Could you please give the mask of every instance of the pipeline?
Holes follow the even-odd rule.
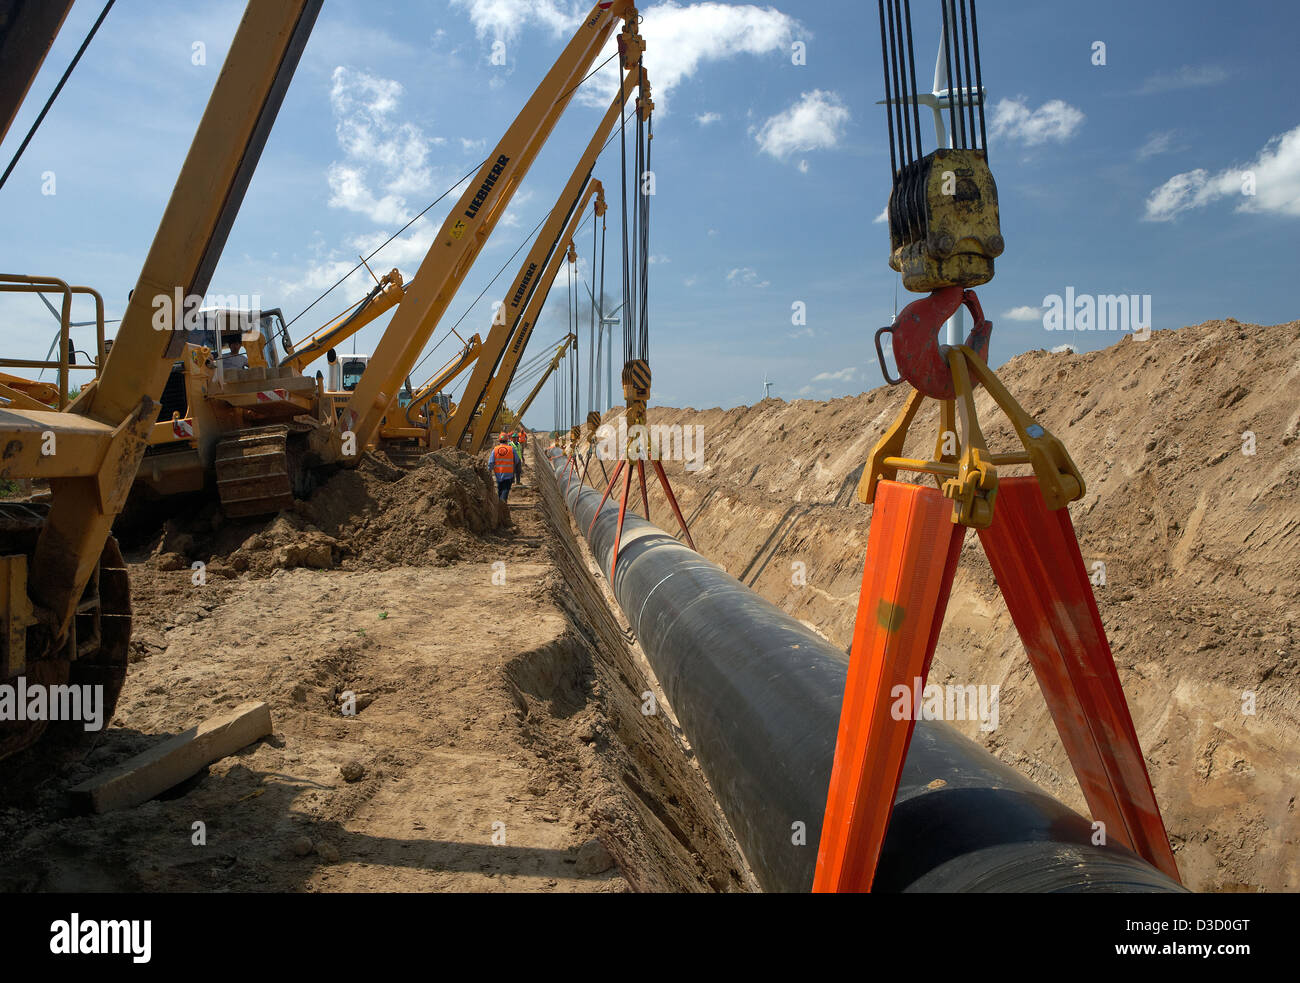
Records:
[[[824,639],[649,522],[630,513],[626,517],[613,592],[647,656],[750,865],[764,891],[807,892],[811,888],[847,670],[847,657]],[[1181,892],[1186,890],[1122,846],[1094,846],[1092,824],[946,724],[918,719],[873,888],[882,892]],[[553,468],[540,468],[545,495],[563,498],[608,580],[618,509],[611,501],[596,515],[601,494],[570,479],[567,489],[550,471],[564,463],[559,451],[547,451]]]

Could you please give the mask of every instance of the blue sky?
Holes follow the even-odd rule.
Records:
[[[1006,251],[980,299],[995,325],[991,361],[1066,342],[1085,350],[1112,344],[1118,334],[1048,332],[1040,319],[1045,296],[1066,293],[1151,295],[1152,328],[1174,328],[1222,316],[1269,325],[1300,317],[1292,294],[1300,232],[1300,110],[1291,94],[1300,5],[1281,1],[985,2],[980,7],[992,167],[999,186]],[[859,1],[644,4],[647,61],[657,101],[651,288],[652,403],[705,407],[755,402],[766,373],[780,398],[828,398],[880,385],[871,337],[910,296],[887,267],[888,235],[879,217],[890,188],[875,5]],[[562,0],[327,0],[211,287],[213,294],[248,294],[291,315],[485,157],[590,7]],[[101,289],[113,317],[122,311],[244,4],[119,1],[0,196],[5,221],[0,270],[54,275]],[[439,340],[549,209],[609,99],[607,76],[596,76],[572,104],[434,337]],[[7,160],[100,9],[99,0],[78,0],[0,154]],[[4,297],[5,352],[43,357],[56,323],[33,297]],[[414,272],[455,194],[371,262],[376,271]],[[362,271],[293,325],[299,338],[364,294],[369,280]],[[937,3],[916,0],[917,54],[927,83],[937,41]],[[529,355],[563,334],[566,315],[563,273]],[[486,332],[493,298],[505,290],[513,265],[458,330]],[[614,146],[595,170],[616,201],[619,162]],[[543,395],[527,422],[549,427],[552,401]],[[618,264],[616,207],[610,210],[611,272]],[[382,322],[360,334],[357,351],[373,350]],[[807,325],[792,324],[794,303],[806,304]],[[497,41],[505,43],[506,65],[491,64]],[[793,43],[805,45],[806,64],[794,64]],[[47,171],[55,175],[55,194],[41,194]],[[1105,65],[1094,65],[1097,41],[1105,43]],[[202,43],[207,64],[194,64],[195,43]]]

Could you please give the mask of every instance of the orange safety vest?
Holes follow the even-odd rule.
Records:
[[[499,476],[504,475],[514,476],[514,450],[509,444],[498,444],[494,450],[493,459],[495,474]]]

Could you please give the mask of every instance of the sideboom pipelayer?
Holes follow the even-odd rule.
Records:
[[[389,277],[371,298],[397,308],[362,378],[341,407],[291,356],[283,371],[273,358],[275,330],[250,334],[249,368],[216,373],[212,347],[188,344],[181,310],[173,310],[174,331],[155,330],[156,298],[203,296],[321,6],[321,0],[260,0],[248,4],[116,335],[94,379],[68,404],[53,410],[32,397],[20,379],[5,388],[0,430],[8,449],[0,478],[48,480],[48,504],[16,503],[0,507],[0,580],[4,626],[0,683],[23,677],[30,684],[103,684],[105,713],[110,717],[125,676],[131,622],[127,573],[110,528],[125,505],[149,447],[176,443],[208,451],[234,515],[278,509],[302,487],[311,468],[355,464],[396,402],[402,382],[550,134],[621,19],[634,35],[639,15],[629,0],[595,5],[445,221],[412,284]],[[32,56],[6,62],[4,117],[6,131],[63,20],[53,3],[23,5],[5,28]],[[179,359],[190,391],[188,414],[160,420],[159,401]],[[39,740],[44,721],[0,722],[0,758]],[[70,361],[65,337],[58,368],[64,380]],[[4,281],[31,287],[32,278],[13,276]],[[57,442],[57,453],[41,453],[50,436]],[[213,340],[224,340],[219,321]]]

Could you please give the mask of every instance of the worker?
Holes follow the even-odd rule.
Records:
[[[510,442],[508,434],[502,431],[499,436],[497,444],[492,453],[493,470],[500,500],[508,503],[509,492],[521,465],[518,453]]]
[[[516,456],[516,464],[514,477],[516,486],[522,487],[523,448],[519,438],[519,433],[512,434],[510,442]]]
[[[247,355],[241,352],[241,340],[237,335],[228,340],[228,353],[221,360],[225,369],[247,369],[249,365]]]

